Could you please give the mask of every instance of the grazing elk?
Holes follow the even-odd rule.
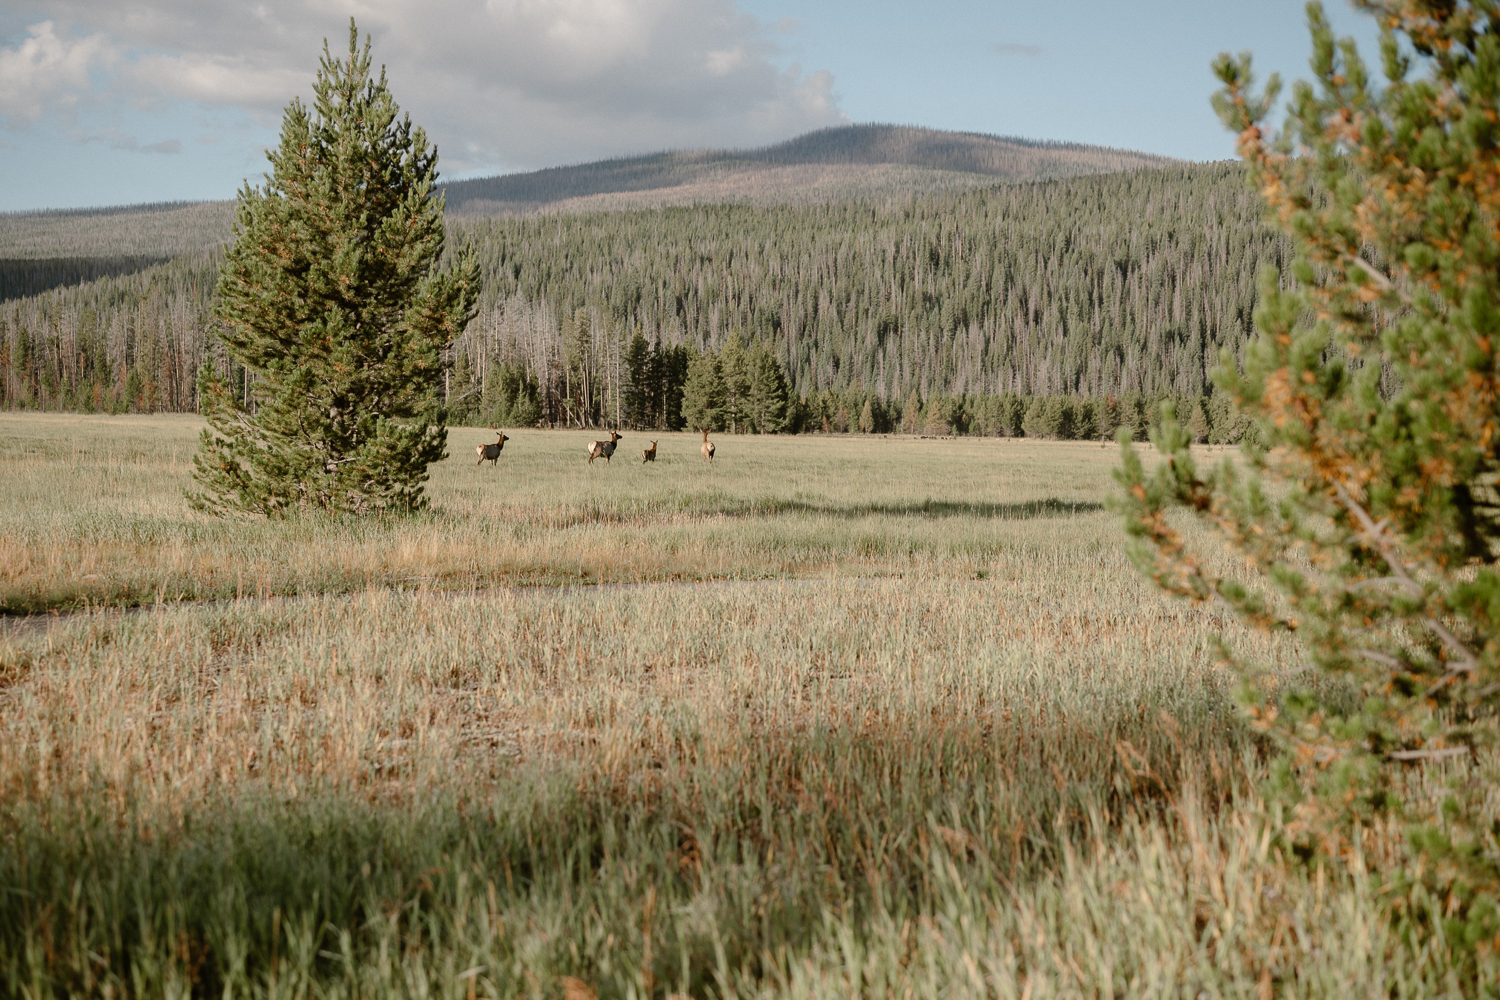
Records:
[[[703,431],[703,442],[701,448],[701,452],[704,458],[712,464],[715,452],[715,446],[713,442],[709,441],[708,436],[709,431],[705,428]]]
[[[476,451],[478,458],[476,465],[482,464],[484,460],[489,460],[494,466],[508,437],[502,432],[496,430],[498,437],[497,443],[477,446]]]
[[[657,442],[653,440],[651,443],[651,447],[642,451],[643,463],[648,462],[654,462],[656,458],[657,448]]]
[[[592,441],[587,444],[588,460],[591,465],[595,458],[602,457],[608,463],[615,451],[619,442],[622,438],[618,433],[612,431],[608,441]]]

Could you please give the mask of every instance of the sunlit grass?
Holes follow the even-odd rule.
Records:
[[[495,468],[472,465],[484,430],[455,430],[451,458],[433,471],[431,514],[393,522],[209,520],[184,504],[196,425],[187,419],[0,416],[0,542],[8,607],[91,605],[85,613],[0,619],[0,984],[13,996],[500,997],[944,997],[1465,995],[1440,949],[1400,938],[1381,918],[1379,878],[1392,834],[1376,828],[1344,869],[1309,871],[1281,861],[1280,818],[1256,798],[1260,747],[1239,719],[1212,643],[1220,633],[1271,666],[1296,667],[1291,641],[1247,634],[1216,613],[1164,599],[1127,565],[1115,519],[1103,510],[1115,453],[1098,445],[848,438],[719,438],[719,462],[707,467],[693,438],[660,435],[656,466],[629,461],[641,435],[628,435],[610,466],[585,462],[586,432],[517,432]]]
[[[966,576],[1003,571],[1007,552],[1049,543],[1058,522],[1112,546],[1114,521],[1100,507],[1113,453],[1096,445],[1042,446],[1032,442],[887,440],[856,437],[724,437],[715,464],[703,463],[694,437],[668,434],[628,435],[612,463],[586,461],[587,432],[515,431],[496,465],[475,466],[473,445],[494,439],[484,430],[454,429],[449,459],[432,469],[430,513],[385,521],[307,518],[271,523],[252,518],[219,520],[194,513],[186,502],[199,423],[191,418],[0,414],[0,610],[19,611],[241,596],[346,592],[374,585],[468,589],[508,584],[892,575],[915,573]],[[661,442],[655,464],[638,461],[650,438]]]

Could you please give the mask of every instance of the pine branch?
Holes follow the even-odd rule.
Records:
[[[1330,485],[1339,500],[1360,525],[1363,539],[1380,554],[1394,577],[1412,597],[1426,600],[1426,591],[1412,576],[1398,555],[1395,541],[1388,533],[1386,520],[1377,522],[1351,494],[1343,484],[1335,480]],[[1479,668],[1478,658],[1471,648],[1439,620],[1425,613],[1419,620],[1452,652],[1458,656],[1458,662],[1448,661],[1447,670],[1455,672],[1473,672]]]

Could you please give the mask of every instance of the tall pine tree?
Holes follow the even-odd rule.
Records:
[[[208,420],[195,461],[195,506],[217,513],[239,510],[274,515],[307,508],[360,512],[411,510],[422,506],[427,467],[445,455],[446,429],[439,399],[445,348],[473,317],[479,293],[478,262],[467,251],[450,272],[437,269],[444,247],[443,204],[431,191],[437,176],[437,151],[397,108],[384,77],[372,78],[368,38],[361,49],[352,19],[347,59],[333,59],[325,42],[312,111],[295,99],[285,111],[279,148],[267,156],[273,166],[263,189],[247,185],[239,195],[234,241],[220,273],[215,311],[229,357],[252,373],[252,396],[239,400],[216,372],[206,369],[200,377],[201,406]]]
[[[1281,805],[1287,854],[1338,865],[1360,856],[1387,862],[1379,893],[1407,935],[1451,960],[1469,952],[1453,992],[1478,996],[1495,983],[1483,962],[1500,948],[1500,825],[1494,821],[1500,739],[1500,185],[1500,9],[1483,0],[1360,0],[1379,19],[1384,83],[1378,87],[1353,41],[1336,39],[1320,4],[1308,4],[1316,82],[1296,84],[1283,128],[1269,126],[1278,86],[1253,90],[1250,57],[1220,56],[1215,68],[1225,87],[1215,99],[1273,219],[1297,241],[1289,278],[1267,272],[1254,319],[1260,334],[1240,365],[1226,351],[1216,381],[1255,424],[1241,458],[1200,472],[1188,432],[1167,412],[1153,438],[1164,457],[1149,473],[1133,448],[1124,447],[1120,499],[1138,564],[1168,591],[1232,609],[1248,624],[1296,638],[1295,672],[1265,670],[1225,642],[1219,654],[1245,671],[1248,718],[1282,750],[1267,790]],[[1191,511],[1238,553],[1232,563],[1183,532],[1173,508]],[[1406,833],[1404,846],[1365,839],[1395,825]]]
[[[625,395],[626,407],[630,424],[638,429],[652,424],[653,404],[658,392],[659,375],[656,362],[657,354],[647,342],[641,330],[636,328],[624,353],[627,384]]]
[[[747,403],[747,410],[758,433],[779,433],[787,427],[790,393],[785,375],[770,345],[758,339],[747,355],[749,393]]]
[[[708,351],[694,357],[689,364],[681,405],[681,415],[687,427],[695,431],[723,429],[725,416],[725,387],[719,358],[714,352]]]

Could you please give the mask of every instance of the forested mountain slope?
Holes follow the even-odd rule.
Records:
[[[109,208],[0,213],[0,259],[151,257],[165,259],[217,246],[229,238],[234,210],[233,201],[149,204]]]
[[[524,212],[544,207],[572,209],[642,207],[733,201],[766,205],[967,189],[1003,181],[1040,180],[1163,166],[1173,161],[1147,154],[1076,144],[1045,142],[899,126],[866,124],[825,128],[764,149],[670,152],[445,184],[449,210],[462,215]]]
[[[491,309],[459,347],[483,355],[515,349],[542,373],[550,362],[519,332],[494,326],[508,299],[512,313],[547,309],[546,328],[582,309],[593,309],[612,328],[641,328],[652,339],[715,348],[732,332],[771,340],[799,392],[858,384],[890,397],[932,392],[1106,395],[1134,391],[1188,395],[1204,391],[1220,345],[1238,351],[1249,334],[1255,275],[1263,264],[1282,265],[1286,246],[1258,221],[1256,202],[1235,164],[1169,168],[888,202],[764,208],[734,205],[576,216],[542,216],[460,223],[454,231],[480,248]]]
[[[898,126],[853,125],[823,129],[762,149],[667,152],[444,184],[448,210],[457,215],[511,214],[561,204],[575,210],[741,201],[759,204],[803,203],[918,194],[992,186],[999,181],[1040,180],[1170,165],[1173,161],[1152,155],[1077,144],[1044,142]],[[211,247],[229,238],[233,215],[233,201],[136,205],[111,208],[0,213],[0,260],[68,258],[169,258]]]
[[[605,421],[630,383],[627,344],[637,330],[662,348],[717,349],[736,332],[747,345],[764,339],[800,396],[838,389],[892,402],[957,393],[1104,397],[1117,394],[1200,396],[1221,345],[1240,351],[1249,333],[1257,269],[1285,263],[1288,246],[1259,222],[1257,203],[1235,164],[1175,167],[899,199],[764,207],[740,205],[455,220],[454,241],[473,240],[484,264],[488,287],[480,315],[453,351],[476,384],[505,364],[536,381],[545,420]],[[218,254],[205,249],[155,267],[0,305],[0,406],[192,409],[194,372],[210,352],[209,308]]]
[[[230,236],[234,202],[148,204],[113,208],[29,212],[0,214],[0,303],[103,277],[132,274],[181,256],[213,250]]]

